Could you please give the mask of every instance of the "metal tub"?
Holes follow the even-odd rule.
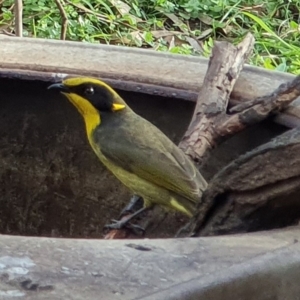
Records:
[[[102,228],[111,218],[115,218],[129,199],[129,192],[102,167],[87,143],[81,118],[72,106],[62,96],[55,96],[46,89],[49,84],[68,74],[76,74],[100,77],[114,87],[134,110],[162,129],[169,137],[178,142],[187,127],[192,114],[195,101],[207,68],[207,59],[188,57],[120,47],[34,39],[23,39],[0,36],[0,177],[1,187],[0,210],[0,277],[0,299],[226,299],[233,296],[237,299],[297,299],[299,292],[298,282],[300,257],[298,239],[300,230],[296,227],[257,233],[193,239],[173,239],[174,232],[188,220],[178,214],[171,213],[165,218],[161,210],[157,208],[152,219],[154,224],[145,237],[154,239],[116,240],[102,240]],[[269,120],[240,134],[221,145],[203,167],[202,172],[208,179],[228,162],[242,153],[267,141],[272,137],[286,130],[279,117],[275,120]],[[232,102],[253,98],[269,92],[283,81],[291,79],[292,75],[267,71],[257,68],[246,66],[232,93]],[[297,111],[297,100],[290,110]],[[255,135],[259,128],[260,136]]]

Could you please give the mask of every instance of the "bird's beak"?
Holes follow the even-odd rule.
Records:
[[[51,85],[47,88],[50,89],[56,89],[64,93],[69,93],[69,89],[64,85],[61,83],[56,83]]]

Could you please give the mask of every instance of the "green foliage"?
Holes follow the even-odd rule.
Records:
[[[252,32],[256,40],[255,49],[249,63],[271,69],[290,72],[299,74],[300,59],[299,22],[300,0],[272,0],[268,1],[256,0],[118,0],[62,0],[68,18],[67,39],[96,43],[103,43],[150,48],[160,51],[167,51],[178,54],[197,55],[209,56],[215,39],[226,39],[235,44],[239,42],[248,31]],[[56,39],[60,38],[62,19],[54,0],[24,0],[24,35],[36,37]],[[0,6],[0,29],[13,30],[13,0],[5,0]]]

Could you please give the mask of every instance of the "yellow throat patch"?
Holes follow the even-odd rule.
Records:
[[[89,139],[92,132],[101,122],[100,114],[98,110],[87,100],[80,96],[74,93],[63,93],[68,99],[77,109],[84,119],[86,127],[86,131]]]

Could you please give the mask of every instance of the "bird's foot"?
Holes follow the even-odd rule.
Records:
[[[123,218],[122,217],[132,213],[139,210],[143,207],[143,198],[137,195],[133,195],[130,200],[130,201],[122,211],[120,214],[119,219]]]
[[[104,228],[113,229],[120,229],[125,227],[134,231],[139,230],[143,232],[144,234],[145,230],[145,229],[137,225],[130,223],[131,219],[132,220],[145,211],[149,209],[150,208],[144,207],[142,208],[134,213],[134,214],[127,216],[129,217],[124,217],[120,220],[112,220],[113,224],[108,224],[104,226]]]
[[[146,230],[142,227],[138,225],[130,223],[127,219],[123,220],[116,220],[114,219],[110,221],[114,222],[112,224],[108,224],[104,226],[104,228],[109,229],[118,229],[127,228],[133,231],[135,232],[133,233],[142,233],[142,235],[145,231]]]

